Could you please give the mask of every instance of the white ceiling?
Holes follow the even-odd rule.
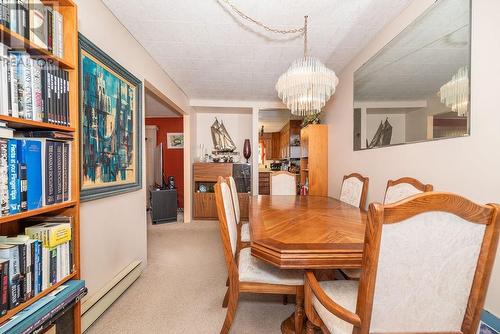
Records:
[[[181,117],[181,115],[174,110],[147,90],[145,90],[145,117]]]
[[[373,58],[355,73],[355,101],[376,101],[417,100],[435,97],[440,87],[451,79],[458,69],[470,63],[470,12],[469,8],[470,0],[441,0],[393,40]]]
[[[272,34],[236,17],[216,0],[145,0],[137,1],[115,0],[102,0],[135,37],[150,53],[188,96],[193,99],[277,100],[274,85],[278,78],[288,67],[293,60],[302,56],[303,42],[301,37],[289,40],[290,36]],[[303,15],[309,15],[309,43],[310,53],[338,72],[367,44],[380,29],[398,15],[412,0],[232,0],[234,4],[247,14],[269,25],[279,28],[290,28],[303,25]]]

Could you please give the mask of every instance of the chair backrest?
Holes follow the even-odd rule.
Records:
[[[413,178],[408,177],[404,177],[397,180],[388,180],[384,200],[384,204],[389,204],[394,203],[414,195],[424,192],[428,192],[433,191],[433,186],[429,184],[424,184],[417,180]]]
[[[236,184],[234,179],[232,176],[228,176],[230,177],[227,177],[227,183],[229,184],[231,192],[233,205],[234,205],[234,208],[236,223],[239,224],[241,220],[241,214],[240,210],[238,194]]]
[[[296,175],[285,171],[278,172],[271,172],[271,195],[297,195],[297,190]]]
[[[500,223],[497,214],[499,207],[494,205],[481,206],[457,195],[447,193],[427,192],[388,206],[373,202],[369,208],[369,218],[365,236],[365,244],[362,271],[359,286],[357,305],[357,312],[360,317],[362,325],[360,329],[356,329],[352,332],[367,334],[371,332],[382,333],[408,332],[419,333],[444,332],[461,332],[465,334],[472,334],[477,327],[496,251]]]
[[[219,177],[218,181],[215,186],[215,194],[218,217],[220,225],[220,231],[227,265],[231,268],[231,264],[234,264],[234,259],[236,251],[238,239],[238,233],[236,220],[233,205],[230,187],[224,178]]]
[[[361,175],[357,173],[352,173],[344,176],[341,189],[340,200],[341,201],[360,208],[365,208],[366,203],[366,199],[368,188],[369,178]]]

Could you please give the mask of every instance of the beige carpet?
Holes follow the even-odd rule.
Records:
[[[227,311],[220,306],[226,290],[225,283],[227,275],[218,228],[218,222],[198,222],[200,223],[148,225],[148,265],[140,278],[87,330],[85,334],[130,333],[173,333],[219,333]],[[293,312],[293,304],[283,306],[280,296],[256,295],[242,295],[231,331],[238,334],[280,333],[280,322]]]

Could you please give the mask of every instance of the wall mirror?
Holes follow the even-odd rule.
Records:
[[[366,63],[354,73],[354,150],[358,150],[469,135],[470,125],[470,0],[439,0]]]

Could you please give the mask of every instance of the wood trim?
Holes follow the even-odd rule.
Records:
[[[363,184],[362,192],[360,201],[359,208],[363,209],[366,207],[367,191],[368,193],[369,178],[362,175],[358,173],[352,173],[348,175],[344,175],[342,185],[343,186],[344,181],[349,178],[354,177],[361,181]]]
[[[500,205],[496,204],[487,205],[493,210],[486,228],[485,234],[481,248],[470,294],[462,327],[461,329],[464,334],[469,333],[473,334],[477,328],[480,320],[480,315],[483,308],[486,295],[499,241],[500,225]]]
[[[414,216],[418,214],[430,211],[442,211],[457,215],[465,220],[481,224],[489,224],[493,210],[491,206],[487,206],[479,205],[463,197],[450,193],[440,192],[427,193],[413,196],[400,202],[384,206],[385,213],[384,218],[384,224],[396,223]]]
[[[321,304],[330,312],[339,318],[354,325],[356,327],[360,327],[361,325],[360,317],[356,314],[350,311],[333,301],[324,291],[319,284],[313,272],[309,271],[304,275],[308,285],[312,292]]]
[[[429,184],[424,184],[418,180],[414,178],[408,177],[402,177],[402,178],[395,180],[388,180],[387,182],[386,193],[388,188],[392,187],[398,184],[405,183],[409,184],[413,186],[422,192],[428,192],[433,191],[433,185]]]

